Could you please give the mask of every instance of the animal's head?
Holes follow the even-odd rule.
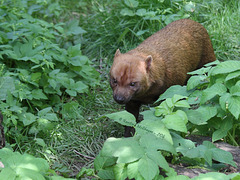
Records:
[[[110,71],[110,83],[111,87],[113,90],[113,96],[116,102],[120,104],[125,104],[131,100],[134,100],[134,98],[140,96],[145,93],[148,89],[150,85],[149,84],[149,71],[151,67],[152,60],[152,56],[143,57],[139,55],[131,54],[125,53],[127,54],[121,54],[120,50],[118,49],[115,54],[114,61]]]

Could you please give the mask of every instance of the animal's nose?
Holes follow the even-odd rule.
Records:
[[[125,100],[125,98],[123,96],[115,95],[114,98],[115,101],[120,104],[124,104]]]

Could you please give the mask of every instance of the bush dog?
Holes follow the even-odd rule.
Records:
[[[113,91],[113,97],[116,102],[120,104],[126,104],[126,110],[134,115],[138,123],[139,109],[142,104],[146,104],[154,102],[159,96],[162,93],[171,86],[176,84],[183,85],[187,82],[188,78],[187,73],[201,67],[207,63],[216,60],[213,48],[208,34],[205,28],[200,24],[192,20],[187,19],[183,19],[172,22],[168,25],[142,42],[138,47],[126,53],[122,54],[119,49],[115,52],[114,60],[110,72],[110,84]],[[128,137],[134,134],[134,129],[129,127],[125,127],[125,132],[124,136]]]

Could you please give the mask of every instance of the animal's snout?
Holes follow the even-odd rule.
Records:
[[[114,95],[114,99],[117,103],[122,104],[124,104],[126,102],[126,98],[124,96],[118,95]]]

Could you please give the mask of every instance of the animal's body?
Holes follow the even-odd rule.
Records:
[[[116,51],[113,64],[110,71],[110,84],[113,90],[113,96],[116,102],[120,104],[126,104],[126,110],[134,115],[138,119],[140,105],[154,102],[159,96],[162,93],[168,88],[173,85],[179,84],[180,85],[184,85],[188,79],[187,73],[202,67],[205,64],[216,60],[213,48],[208,34],[205,28],[200,24],[192,20],[187,19],[183,19],[171,23],[142,42],[138,47],[123,54],[118,50]],[[125,136],[131,136],[131,128],[126,127],[125,132]]]

